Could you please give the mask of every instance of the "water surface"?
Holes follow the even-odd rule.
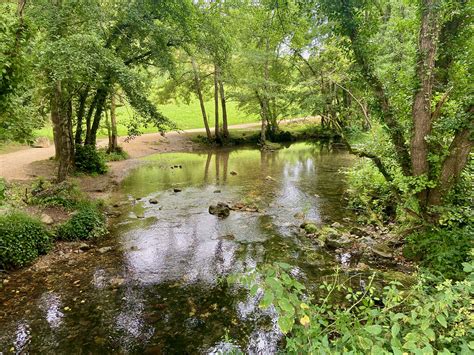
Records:
[[[322,224],[342,221],[348,214],[342,196],[345,186],[340,170],[351,165],[353,157],[336,147],[305,143],[298,143],[274,152],[252,149],[218,150],[202,154],[174,153],[151,156],[124,180],[117,195],[122,215],[112,222],[112,237],[98,246],[111,246],[113,250],[101,254],[96,248],[48,270],[18,273],[0,294],[0,350],[16,352],[53,353],[210,353],[227,350],[237,346],[247,353],[275,353],[281,342],[281,335],[276,326],[277,315],[270,310],[258,310],[258,298],[249,297],[247,291],[226,285],[225,276],[234,272],[245,272],[263,263],[281,261],[294,265],[293,273],[308,285],[316,285],[341,262],[341,258],[318,247],[308,239],[297,235],[303,218]],[[220,219],[208,213],[208,206],[217,202],[240,203],[259,211],[232,211],[227,219]]]

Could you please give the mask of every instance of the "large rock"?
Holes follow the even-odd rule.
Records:
[[[352,227],[350,231],[351,234],[356,236],[359,237],[364,237],[369,236],[369,233],[366,231],[362,229],[357,227]]]
[[[379,257],[389,259],[393,258],[393,253],[392,249],[385,244],[381,243],[374,246],[372,249],[373,254],[374,254]]]
[[[353,240],[346,235],[342,235],[334,233],[329,233],[326,238],[325,243],[328,247],[335,249],[341,248],[345,248],[351,245]]]
[[[229,216],[230,212],[230,208],[227,204],[220,202],[216,205],[211,205],[209,208],[209,213],[213,215],[217,215],[220,218],[225,218]]]

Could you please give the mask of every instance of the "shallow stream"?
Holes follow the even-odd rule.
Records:
[[[45,270],[22,272],[12,279],[0,295],[0,352],[63,353],[216,353],[237,346],[245,352],[259,354],[275,353],[281,344],[281,335],[276,326],[277,314],[258,309],[258,299],[250,297],[246,291],[226,285],[225,276],[231,273],[249,270],[263,263],[282,261],[294,265],[293,274],[308,285],[316,285],[348,259],[319,247],[305,237],[298,236],[299,225],[304,218],[322,224],[337,222],[343,223],[348,214],[343,198],[344,178],[340,171],[353,163],[353,157],[336,147],[305,143],[298,143],[274,152],[263,152],[253,149],[218,150],[203,154],[187,153],[174,153],[151,156],[125,179],[115,197],[116,209],[122,215],[112,220],[112,236],[95,248]],[[250,211],[231,211],[229,217],[222,219],[208,213],[209,206],[218,202],[251,206]]]

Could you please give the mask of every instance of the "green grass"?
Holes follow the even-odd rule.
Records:
[[[184,130],[204,127],[200,107],[198,101],[192,101],[189,105],[182,103],[172,103],[158,106],[159,111],[176,124],[178,128]],[[227,106],[228,120],[229,125],[258,122],[260,117],[254,115],[250,115],[238,109],[236,102],[228,102]],[[127,123],[133,119],[134,112],[129,106],[125,105],[117,108],[118,136],[127,136]],[[52,141],[53,137],[52,127],[48,125],[43,128],[35,131],[35,136],[38,137],[42,136],[47,137]],[[210,101],[205,103],[210,126],[214,126],[214,103]],[[99,138],[107,137],[107,131],[105,127],[105,119],[98,133]],[[157,132],[156,127],[150,126],[146,128],[142,128],[142,133],[153,133]],[[222,112],[221,115],[220,120],[222,120]]]

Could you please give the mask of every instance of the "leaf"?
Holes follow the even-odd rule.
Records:
[[[309,309],[309,306],[307,304],[303,303],[301,303],[300,306],[301,309]]]
[[[294,308],[290,302],[286,299],[282,299],[278,301],[278,304],[281,309],[286,312],[293,315],[294,313]]]
[[[268,308],[272,303],[274,299],[274,295],[272,292],[268,291],[266,291],[259,305],[262,308]]]
[[[397,323],[396,323],[392,325],[391,331],[392,337],[396,338],[399,333],[400,329],[400,325]]]
[[[373,335],[379,335],[382,331],[382,327],[379,325],[369,325],[371,326],[366,326],[364,329],[369,333]]]
[[[278,320],[278,324],[281,331],[285,334],[287,334],[292,328],[294,324],[294,317],[292,316],[280,316]]]
[[[251,296],[255,296],[259,288],[260,287],[256,284],[251,287],[250,292]]]
[[[447,328],[447,322],[445,316],[441,314],[440,314],[436,316],[437,321],[445,328]]]

